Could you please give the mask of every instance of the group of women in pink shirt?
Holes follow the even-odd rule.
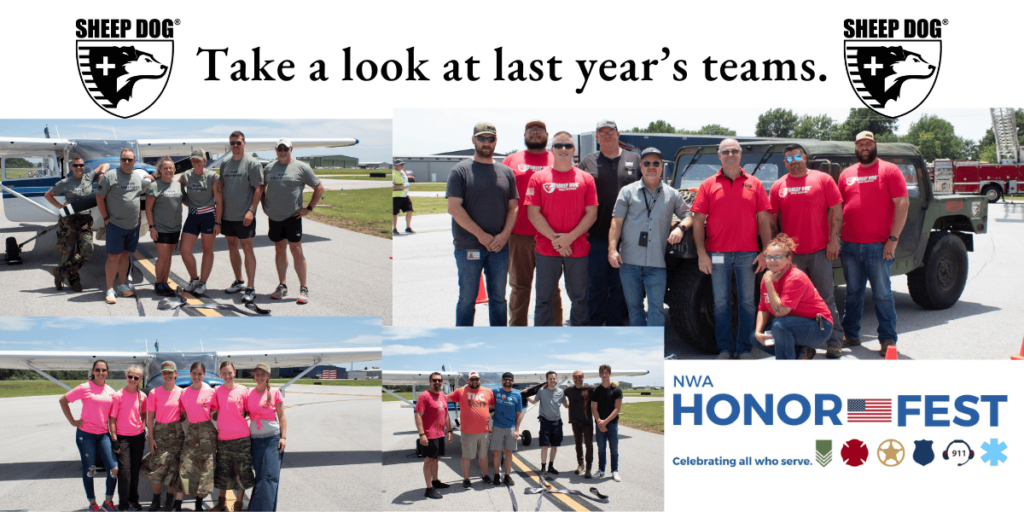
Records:
[[[219,501],[211,510],[227,510],[227,491],[235,492],[234,510],[242,510],[243,489],[252,489],[248,510],[276,510],[280,469],[286,442],[286,425],[282,394],[269,386],[270,366],[260,363],[253,372],[256,387],[250,389],[234,381],[236,371],[232,362],[222,362],[218,371],[225,384],[214,389],[204,382],[205,365],[194,362],[190,369],[192,385],[182,390],[175,385],[177,370],[175,362],[165,361],[160,368],[164,384],[146,393],[140,389],[143,369],[133,365],[127,370],[125,388],[115,392],[106,382],[109,369],[106,361],[96,360],[89,380],[61,397],[60,404],[69,422],[77,428],[76,441],[81,455],[83,480],[91,511],[114,511],[113,494],[116,486],[120,502],[115,510],[140,510],[138,487],[140,471],[151,483],[154,496],[149,510],[160,510],[163,487],[167,488],[167,510],[181,510],[184,494],[196,496],[195,510],[202,510],[204,496],[219,489]],[[93,482],[98,457],[107,469],[106,498],[102,505],[97,504]],[[82,400],[81,419],[75,419],[68,404]],[[148,442],[149,454],[142,455]]]

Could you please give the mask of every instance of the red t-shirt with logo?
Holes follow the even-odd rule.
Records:
[[[447,396],[443,393],[434,393],[428,390],[424,392],[418,397],[414,411],[422,413],[422,422],[427,439],[436,439],[444,437],[445,433],[445,420],[447,413]]]
[[[465,434],[479,434],[489,432],[488,425],[490,418],[489,407],[496,405],[492,390],[481,387],[475,390],[465,386],[454,391],[449,395],[449,399],[454,402],[458,402],[461,410],[460,420],[461,424],[461,431]]]
[[[758,252],[758,232],[757,213],[770,210],[770,206],[767,194],[760,180],[743,171],[735,180],[731,180],[721,171],[703,181],[690,208],[692,212],[706,214],[705,248],[709,252]]]
[[[809,170],[808,174],[800,178],[796,178],[788,174],[775,181],[771,188],[769,196],[772,213],[779,215],[781,230],[796,241],[798,247],[793,252],[797,254],[807,254],[816,252],[826,248],[829,234],[828,209],[842,202],[842,197],[835,182],[828,174],[814,170]]]
[[[556,171],[551,168],[547,168],[534,174],[527,187],[525,205],[530,206],[540,206],[542,215],[556,233],[568,233],[576,228],[585,215],[585,207],[598,205],[596,185],[593,177],[588,173],[574,167],[568,171]],[[542,255],[553,257],[560,257],[549,238],[536,233],[536,252]],[[584,257],[588,255],[590,246],[587,237],[583,235],[574,240],[571,246],[571,257]]]
[[[844,202],[842,236],[843,241],[857,243],[873,243],[886,242],[891,233],[895,210],[893,199],[908,196],[906,181],[898,166],[889,162],[878,160],[875,164],[867,167],[857,164],[850,166],[841,173],[839,181],[839,189]]]
[[[788,316],[794,316],[813,319],[820,315],[832,323],[833,321],[830,311],[806,274],[795,266],[791,266],[774,284],[775,289],[778,294],[782,305],[792,309]],[[758,306],[758,310],[771,313],[772,311],[765,283],[761,282],[761,300]]]
[[[535,154],[528,151],[519,151],[507,156],[502,163],[512,169],[514,173],[518,192],[518,210],[516,222],[513,229],[514,234],[533,236],[537,236],[537,230],[529,220],[525,200],[527,187],[531,177],[537,172],[554,164],[554,157],[549,151],[539,154]]]

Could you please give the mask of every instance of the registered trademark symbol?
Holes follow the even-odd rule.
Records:
[[[948,25],[948,19],[943,19],[942,21],[942,25]]]
[[[174,22],[175,25],[180,25],[180,19],[175,19]],[[943,24],[947,24],[946,23],[945,19]]]

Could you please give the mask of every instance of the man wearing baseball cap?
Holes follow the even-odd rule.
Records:
[[[895,347],[897,342],[895,305],[891,289],[891,271],[897,245],[908,215],[909,197],[905,179],[898,165],[877,159],[877,148],[872,131],[863,131],[856,136],[855,145],[858,162],[843,171],[838,181],[843,203],[842,245],[840,257],[847,286],[845,308],[842,324],[844,333],[843,348],[861,344],[860,329],[866,285],[870,281],[878,325],[877,332],[880,343],[880,355],[884,357],[889,346]]]
[[[283,138],[277,142],[276,149],[278,159],[265,172],[266,189],[263,198],[264,209],[269,219],[269,227],[268,236],[275,245],[276,266],[280,284],[271,296],[272,299],[283,299],[288,293],[286,282],[286,273],[288,265],[288,251],[293,256],[295,270],[301,286],[296,303],[305,305],[308,301],[308,289],[306,285],[306,263],[301,245],[302,227],[302,218],[308,215],[319,201],[324,192],[324,186],[316,176],[310,166],[304,162],[292,158],[292,144],[290,140]],[[313,187],[312,197],[305,207],[302,203],[304,190],[306,186]]]
[[[474,322],[476,298],[478,294],[481,271],[484,275],[488,300],[490,326],[507,326],[507,314],[505,292],[508,276],[509,257],[508,240],[516,221],[518,195],[514,174],[508,166],[494,162],[493,156],[497,140],[496,127],[487,121],[474,125],[473,134],[474,156],[457,164],[449,174],[446,190],[448,211],[452,218],[452,229],[459,284],[459,298],[456,310],[456,326],[472,326]]]
[[[526,188],[531,177],[537,172],[554,165],[554,157],[547,149],[548,136],[545,123],[537,118],[526,123],[524,135],[525,151],[518,151],[506,157],[502,163],[512,169],[515,174],[518,196],[518,209],[517,218],[509,242],[510,263],[509,268],[509,282],[511,289],[508,304],[510,326],[528,326],[527,318],[536,263],[535,252],[537,230],[529,220],[525,203]],[[552,326],[562,326],[562,317],[561,294],[557,285],[552,298],[553,310]]]
[[[588,237],[591,247],[589,254],[588,271],[589,282],[588,293],[588,313],[590,326],[625,326],[628,316],[618,269],[611,266],[608,259],[608,241],[613,209],[619,193],[623,187],[640,179],[640,154],[622,150],[619,145],[619,133],[615,121],[604,119],[597,124],[596,135],[599,151],[588,155],[581,160],[579,167],[593,176],[596,184],[598,200],[597,218],[589,230]]]
[[[414,234],[414,232],[411,228],[411,221],[413,214],[413,209],[411,199],[408,195],[409,188],[410,188],[408,176],[404,170],[404,161],[400,159],[395,159],[393,173],[393,235],[399,235],[397,228],[398,216],[401,211],[406,212],[406,226],[405,233]]]
[[[452,392],[449,396],[450,401],[459,403],[461,414],[461,435],[463,487],[467,488],[471,487],[470,474],[471,459],[478,458],[483,482],[488,484],[493,483],[488,472],[489,431],[488,426],[490,419],[490,407],[495,407],[495,397],[490,389],[481,387],[481,379],[478,372],[474,371],[469,374],[467,385]]]
[[[514,484],[511,478],[511,467],[512,451],[516,449],[516,444],[519,437],[519,431],[523,415],[523,405],[521,392],[513,388],[514,382],[514,375],[510,372],[505,372],[502,376],[502,387],[492,390],[495,402],[493,418],[493,425],[490,437],[490,448],[493,453],[494,478],[492,482],[495,486],[504,483],[510,486]],[[504,481],[500,480],[499,470],[502,451],[505,455],[504,468]]]

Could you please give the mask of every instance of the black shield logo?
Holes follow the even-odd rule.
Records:
[[[902,116],[911,112],[921,105],[930,94],[938,77],[942,50],[941,40],[845,40],[844,47],[846,70],[850,83],[858,97],[865,106],[882,115],[893,118]]]
[[[932,446],[933,441],[927,440],[919,440],[915,441],[915,449],[913,455],[913,460],[919,464],[925,466],[934,460],[935,456]]]
[[[162,94],[169,80],[174,52],[174,40],[78,40],[76,44],[76,56],[80,78],[85,89],[95,104],[112,115],[121,118],[130,118],[143,112],[153,105]]]

